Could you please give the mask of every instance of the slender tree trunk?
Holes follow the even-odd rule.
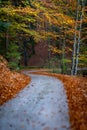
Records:
[[[9,28],[7,28],[6,33],[5,46],[6,51],[6,55],[7,55],[9,43]],[[8,23],[9,21],[9,15],[7,13]]]
[[[62,74],[62,64],[61,60],[62,58],[62,54],[59,54],[60,66],[61,72]],[[62,49],[62,40],[63,39],[59,38],[59,49],[62,50],[61,47]]]
[[[49,68],[51,67],[51,62],[50,64],[51,59],[51,55],[50,44],[51,39],[49,37],[48,42],[48,56]]]
[[[48,37],[47,41],[45,42],[47,42],[48,54],[48,68],[52,67],[51,66],[51,62],[50,64],[51,58],[51,52],[50,48],[51,42],[51,37]],[[45,20],[44,25],[45,31],[45,35],[47,35],[47,32],[52,30],[51,29],[51,28],[48,22],[44,16],[44,22]],[[47,38],[47,37],[46,36],[46,38]]]
[[[6,32],[6,37],[5,35],[6,39],[5,37],[6,41],[5,39],[5,46],[6,54],[7,56],[8,48],[9,41],[8,34],[8,29]]]
[[[71,75],[75,75],[74,74],[75,69],[74,71],[75,68],[75,64],[76,54],[76,50],[77,36],[77,30],[78,26],[77,22],[78,22],[79,8],[79,0],[78,0],[77,4],[76,17],[75,29],[74,40],[73,48],[72,61],[71,74]]]
[[[23,42],[24,48],[24,65],[27,66],[28,64],[28,55],[26,45],[26,41]]]
[[[66,44],[65,46],[66,39],[64,37],[62,44],[62,60],[61,58],[62,61],[61,66],[62,70],[61,73],[64,74],[65,73],[65,69],[66,65],[64,60],[65,58],[65,48]]]
[[[51,68],[51,51],[50,47],[51,43],[51,37],[49,36],[47,41],[48,43],[48,56],[49,68]],[[50,32],[51,30],[51,25],[48,25],[48,28]],[[50,23],[49,22],[49,24],[50,24]],[[48,30],[47,29],[47,31],[48,31]]]
[[[65,52],[66,40],[66,36],[64,32],[65,31],[64,27],[64,23],[62,26],[62,31],[61,29],[62,32],[60,33],[64,36],[63,37],[61,40],[61,48],[62,52],[61,57],[61,73],[64,74],[65,72],[65,65],[66,67],[65,63],[64,58],[65,60]],[[62,22],[63,22],[63,21],[62,20]]]
[[[74,74],[77,75],[78,65],[79,52],[80,48],[81,36],[82,23],[83,17],[84,8],[83,1],[82,2],[82,9],[80,19],[80,25],[78,38],[77,48],[76,55],[76,59],[75,72]]]

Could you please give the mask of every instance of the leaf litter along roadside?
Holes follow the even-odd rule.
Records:
[[[7,67],[8,65],[7,61],[1,56],[0,57],[0,105],[1,105],[5,102],[12,98],[22,89],[30,82],[31,78],[22,74],[18,74],[20,73],[9,71],[11,70]]]
[[[71,129],[74,130],[87,130],[87,78],[85,77],[86,78],[82,77],[77,77],[65,75],[51,73],[45,72],[43,72],[39,70],[38,72],[31,72],[29,73],[38,74],[50,76],[53,76],[59,79],[63,82],[67,95],[67,97],[69,108],[69,112],[71,125]]]

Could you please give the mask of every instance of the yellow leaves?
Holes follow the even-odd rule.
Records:
[[[69,47],[66,48],[67,52],[70,51],[68,52],[72,52],[72,49]]]
[[[62,26],[60,25],[64,25],[73,26],[74,24],[74,19],[73,19],[66,15],[62,13],[53,13],[52,17],[51,15],[51,20],[52,24]]]
[[[87,65],[87,54],[83,55],[80,55],[79,58],[79,66],[82,67],[80,66],[86,67]]]
[[[42,27],[40,27],[41,33],[40,31],[41,36],[43,34],[42,38],[43,37],[44,38],[48,36],[50,36],[54,38],[58,37],[57,36],[55,32],[55,35],[54,32],[49,32],[47,33],[46,31],[46,36],[44,37],[45,32],[46,28],[47,25],[48,27],[48,31],[50,26],[51,27],[52,25],[58,28],[59,27],[63,27],[63,25],[66,29],[69,26],[73,26],[74,22],[74,20],[70,17],[64,14],[62,10],[61,6],[55,6],[55,4],[47,2],[43,3],[44,2],[35,2],[34,4],[36,8],[32,8],[29,6],[21,8],[23,7],[16,7],[16,8],[11,6],[5,7],[2,8],[2,10],[6,13],[5,18],[8,13],[8,18],[6,19],[10,19],[12,27],[15,31],[17,28],[20,32],[21,30],[28,34],[32,35],[33,33],[33,36],[36,36],[37,33],[35,31],[33,32],[29,32],[32,31],[28,28],[30,23],[32,22],[36,28],[37,25]],[[67,31],[67,35],[69,33],[73,33],[72,31],[70,32]],[[38,28],[36,31],[38,32]],[[57,52],[57,50],[54,51]],[[39,38],[34,38],[37,39]],[[43,31],[44,29],[44,33]],[[37,36],[39,36],[38,34]],[[60,53],[59,51],[58,53]]]
[[[51,16],[50,18],[49,14],[45,13],[44,14],[46,18],[48,22],[49,21],[50,24],[51,22]]]
[[[72,52],[72,50],[73,49],[69,48],[69,51]]]
[[[66,25],[70,25],[71,27],[74,23],[74,20],[68,16],[64,14],[59,14],[60,17],[58,18],[62,18],[61,19],[63,26],[65,24]]]
[[[53,37],[51,38],[55,40],[56,39],[58,35],[54,32],[46,32],[45,36],[48,38],[49,37]]]
[[[4,7],[3,6],[2,11],[4,11],[7,15],[12,16],[16,14],[19,14],[23,16],[24,15],[37,16],[38,12],[38,10],[33,9],[29,7],[24,8],[20,8],[19,6],[19,8],[15,8],[11,6],[9,7]]]
[[[75,29],[68,29],[70,30],[65,30],[65,33],[70,35],[70,34],[74,35],[75,31]],[[77,31],[77,33],[78,33],[78,32]]]
[[[5,7],[1,8],[2,12],[3,12],[8,16],[12,16],[16,13],[15,12],[12,6],[8,7]]]
[[[54,53],[62,54],[61,53],[63,52],[57,48],[58,47],[50,46],[51,51]]]

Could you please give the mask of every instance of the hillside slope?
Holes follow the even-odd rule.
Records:
[[[7,61],[1,56],[0,57],[0,105],[2,104],[13,97],[15,97],[13,96],[17,93],[27,85],[30,81],[30,77],[28,77],[22,74],[18,74],[20,73],[9,71],[11,70],[7,67],[8,65]]]

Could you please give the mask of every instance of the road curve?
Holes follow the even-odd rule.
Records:
[[[14,98],[6,103],[4,105],[0,106],[0,130],[70,130],[70,125],[68,111],[68,105],[64,88],[63,89],[63,84],[57,79],[52,77],[29,74],[31,76],[32,80],[30,84],[24,89]],[[27,74],[29,73],[27,72],[26,72]]]

